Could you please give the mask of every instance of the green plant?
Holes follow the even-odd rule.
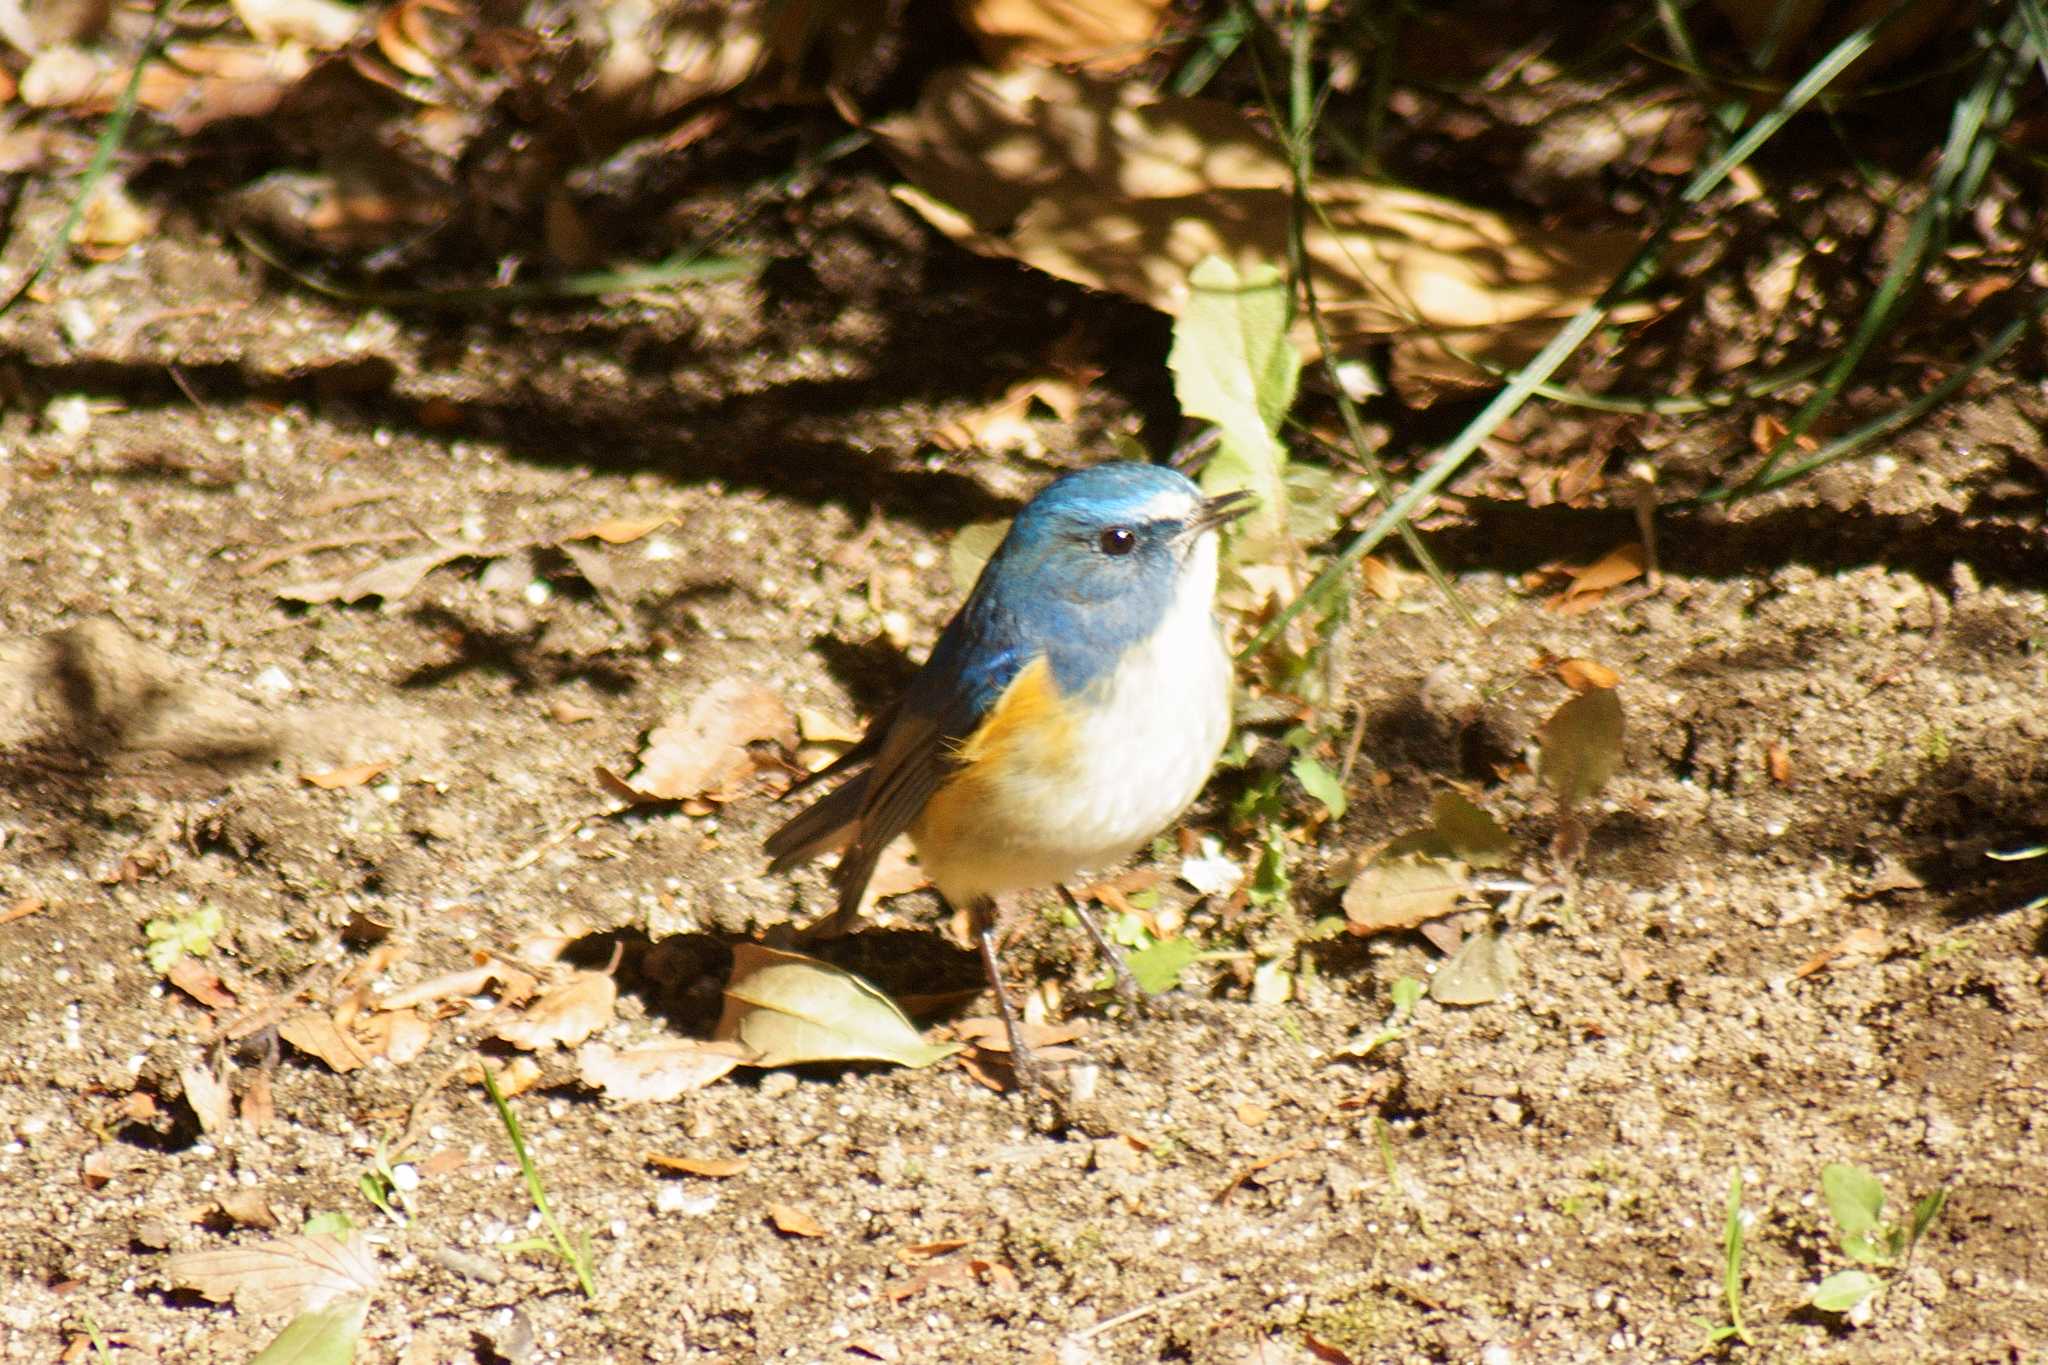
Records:
[[[1744,1321],[1741,1301],[1743,1282],[1742,1262],[1744,1253],[1745,1221],[1741,1205],[1743,1188],[1740,1169],[1732,1173],[1725,1211],[1722,1241],[1722,1283],[1728,1322],[1709,1327],[1706,1342],[1707,1349],[1717,1348],[1733,1338],[1748,1346],[1754,1344]]]
[[[1938,1188],[1915,1203],[1909,1221],[1901,1226],[1884,1220],[1886,1198],[1881,1181],[1866,1169],[1846,1163],[1831,1163],[1822,1170],[1822,1189],[1842,1253],[1856,1265],[1829,1275],[1812,1290],[1810,1302],[1823,1312],[1846,1314],[1852,1322],[1864,1321],[1885,1283],[1874,1271],[1900,1268],[1947,1202],[1947,1188]]]
[[[596,1297],[589,1234],[581,1233],[572,1240],[555,1216],[536,1167],[531,1157],[520,1126],[488,1065],[482,1068],[485,1089],[507,1134],[521,1171],[531,1201],[549,1234],[548,1239],[535,1238],[512,1244],[513,1251],[552,1250],[570,1267],[587,1299]]]

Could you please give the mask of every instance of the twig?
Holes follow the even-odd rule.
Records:
[[[1225,1282],[1217,1281],[1157,1299],[1067,1335],[1064,1342],[1076,1344],[1193,1299],[1215,1293],[1226,1287]]]

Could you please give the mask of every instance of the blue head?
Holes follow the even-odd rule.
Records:
[[[1072,472],[1045,487],[1021,512],[981,575],[965,615],[1002,636],[1022,637],[1048,654],[1062,690],[1082,689],[1112,666],[1129,647],[1149,637],[1175,605],[1193,593],[1206,613],[1213,598],[1217,563],[1216,529],[1248,509],[1248,496],[1234,493],[1207,499],[1187,477],[1164,467],[1138,463],[1112,463]]]

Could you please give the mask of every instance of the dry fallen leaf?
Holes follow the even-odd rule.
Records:
[[[1555,661],[1555,671],[1558,677],[1576,692],[1582,693],[1598,688],[1614,688],[1621,678],[1617,671],[1591,659],[1579,658],[1565,658]]]
[[[1771,741],[1766,751],[1766,770],[1771,780],[1778,785],[1789,785],[1793,776],[1793,768],[1790,749],[1782,740]]]
[[[826,962],[743,942],[734,946],[732,971],[726,986],[724,1008],[715,1032],[717,1038],[739,1042],[752,1051],[759,1066],[776,1067],[811,1061],[880,1060],[915,1067],[929,1066],[959,1050],[957,1044],[927,1044],[893,1001],[865,980]]]
[[[1219,100],[1161,96],[1141,81],[1104,81],[1038,66],[1000,73],[962,67],[933,77],[914,111],[873,124],[872,131],[914,185],[899,196],[940,230],[976,252],[1013,258],[1088,287],[1125,294],[1176,316],[1188,298],[1187,276],[1204,257],[1219,256],[1240,269],[1287,259],[1293,172],[1284,149],[1236,108]],[[1591,301],[1635,251],[1634,234],[1553,232],[1433,195],[1356,177],[1318,176],[1305,241],[1318,298],[1340,350],[1370,338],[1393,337],[1397,383],[1423,401],[1436,381],[1493,382],[1456,353],[1510,367],[1534,353],[1562,321]],[[1293,334],[1307,356],[1318,354],[1313,324],[1303,315]]]
[[[778,695],[759,684],[740,678],[727,678],[711,685],[682,714],[671,716],[651,733],[638,768],[626,781],[635,793],[658,800],[681,800],[689,798],[728,799],[742,791],[746,782],[761,767],[747,746],[758,741],[772,741],[794,750],[797,740],[793,718]]]
[[[415,1010],[405,1009],[373,1013],[359,1018],[352,1025],[366,1051],[384,1057],[395,1065],[404,1065],[416,1059],[432,1040],[432,1024]]]
[[[1840,960],[1851,962],[1866,961],[1875,957],[1883,951],[1886,941],[1883,929],[1875,925],[1863,925],[1851,930],[1837,943],[1816,953],[1793,973],[1795,979],[1806,979]]]
[[[1115,72],[1135,65],[1149,57],[1170,5],[1169,0],[958,0],[954,12],[993,66],[999,69],[1028,64],[1056,66],[1078,65],[1100,72]]]
[[[335,1072],[345,1074],[368,1064],[370,1057],[327,1012],[314,1010],[290,1016],[278,1025],[278,1034],[298,1050],[319,1059]]]
[[[233,1096],[227,1084],[210,1067],[203,1064],[194,1064],[181,1069],[180,1074],[186,1098],[206,1135],[216,1136],[228,1130],[233,1120]]]
[[[483,993],[494,982],[505,982],[510,975],[526,977],[527,989],[520,996],[530,993],[533,980],[494,961],[429,978],[376,999],[373,1008],[388,1011],[404,1010],[453,998],[473,996]]]
[[[1550,716],[1538,731],[1539,766],[1542,777],[1558,797],[1560,808],[1568,812],[1598,793],[1621,766],[1623,755],[1624,716],[1617,690],[1602,688],[1576,695]]]
[[[956,1037],[984,1052],[1008,1054],[1010,1045],[1006,1027],[1000,1018],[984,1016],[957,1020],[951,1028]],[[1086,1029],[1077,1022],[1058,1024],[1024,1022],[1021,1028],[1026,1044],[1035,1051],[1053,1048],[1085,1038]]]
[[[214,1302],[233,1302],[239,1311],[259,1315],[293,1312],[320,1307],[347,1297],[373,1293],[381,1277],[372,1250],[359,1230],[343,1238],[325,1234],[289,1236],[249,1246],[172,1254],[165,1263],[165,1276],[174,1287],[187,1288]]]
[[[1343,907],[1350,932],[1363,935],[1406,929],[1458,910],[1471,881],[1462,861],[1433,858],[1419,853],[1383,855],[1360,870],[1345,889]]]
[[[523,1012],[498,1024],[493,1036],[529,1051],[556,1045],[574,1047],[613,1021],[618,985],[610,975],[600,972],[578,972],[563,984],[542,992]]]
[[[934,1242],[910,1245],[899,1248],[896,1254],[898,1259],[910,1263],[919,1263],[950,1254],[969,1245],[966,1239],[949,1239]]]
[[[300,775],[303,782],[320,789],[345,789],[362,785],[376,778],[393,767],[390,762],[364,762],[315,773],[304,773]]]
[[[604,1092],[609,1098],[628,1103],[665,1103],[714,1083],[752,1056],[746,1048],[732,1043],[697,1040],[672,1040],[618,1051],[605,1044],[586,1044],[576,1052],[581,1083]]]
[[[389,606],[406,598],[432,571],[462,556],[488,557],[491,552],[476,546],[442,547],[385,561],[348,575],[293,584],[277,589],[274,595],[285,600],[316,604],[335,601],[351,604],[376,596]]]
[[[168,983],[208,1009],[219,1010],[230,1008],[236,1004],[236,997],[223,986],[216,972],[197,959],[190,956],[180,956],[164,975]]]
[[[767,1209],[768,1216],[778,1231],[786,1235],[810,1238],[821,1238],[827,1235],[824,1226],[803,1210],[784,1203],[771,1203]]]
[[[570,532],[562,539],[571,540],[595,538],[611,545],[625,544],[640,539],[673,520],[672,516],[662,515],[639,518],[612,518],[599,521]]]
[[[1606,590],[1642,576],[1647,562],[1644,546],[1631,542],[1617,547],[1594,563],[1580,567],[1565,569],[1571,580],[1569,587],[1545,604],[1552,611],[1572,613],[1590,609],[1602,600]]]
[[[661,1168],[706,1178],[719,1179],[728,1178],[742,1173],[751,1166],[747,1158],[739,1157],[693,1158],[649,1152],[643,1154],[643,1161]]]

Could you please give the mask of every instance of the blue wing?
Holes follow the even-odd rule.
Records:
[[[1019,621],[978,589],[945,630],[901,701],[879,715],[852,750],[801,786],[846,772],[853,775],[768,837],[765,847],[773,860],[770,871],[781,871],[840,846],[845,850],[832,878],[839,897],[831,928],[848,929],[882,850],[913,823],[953,765],[956,746],[978,728],[1010,683],[1035,654],[1024,642]]]

